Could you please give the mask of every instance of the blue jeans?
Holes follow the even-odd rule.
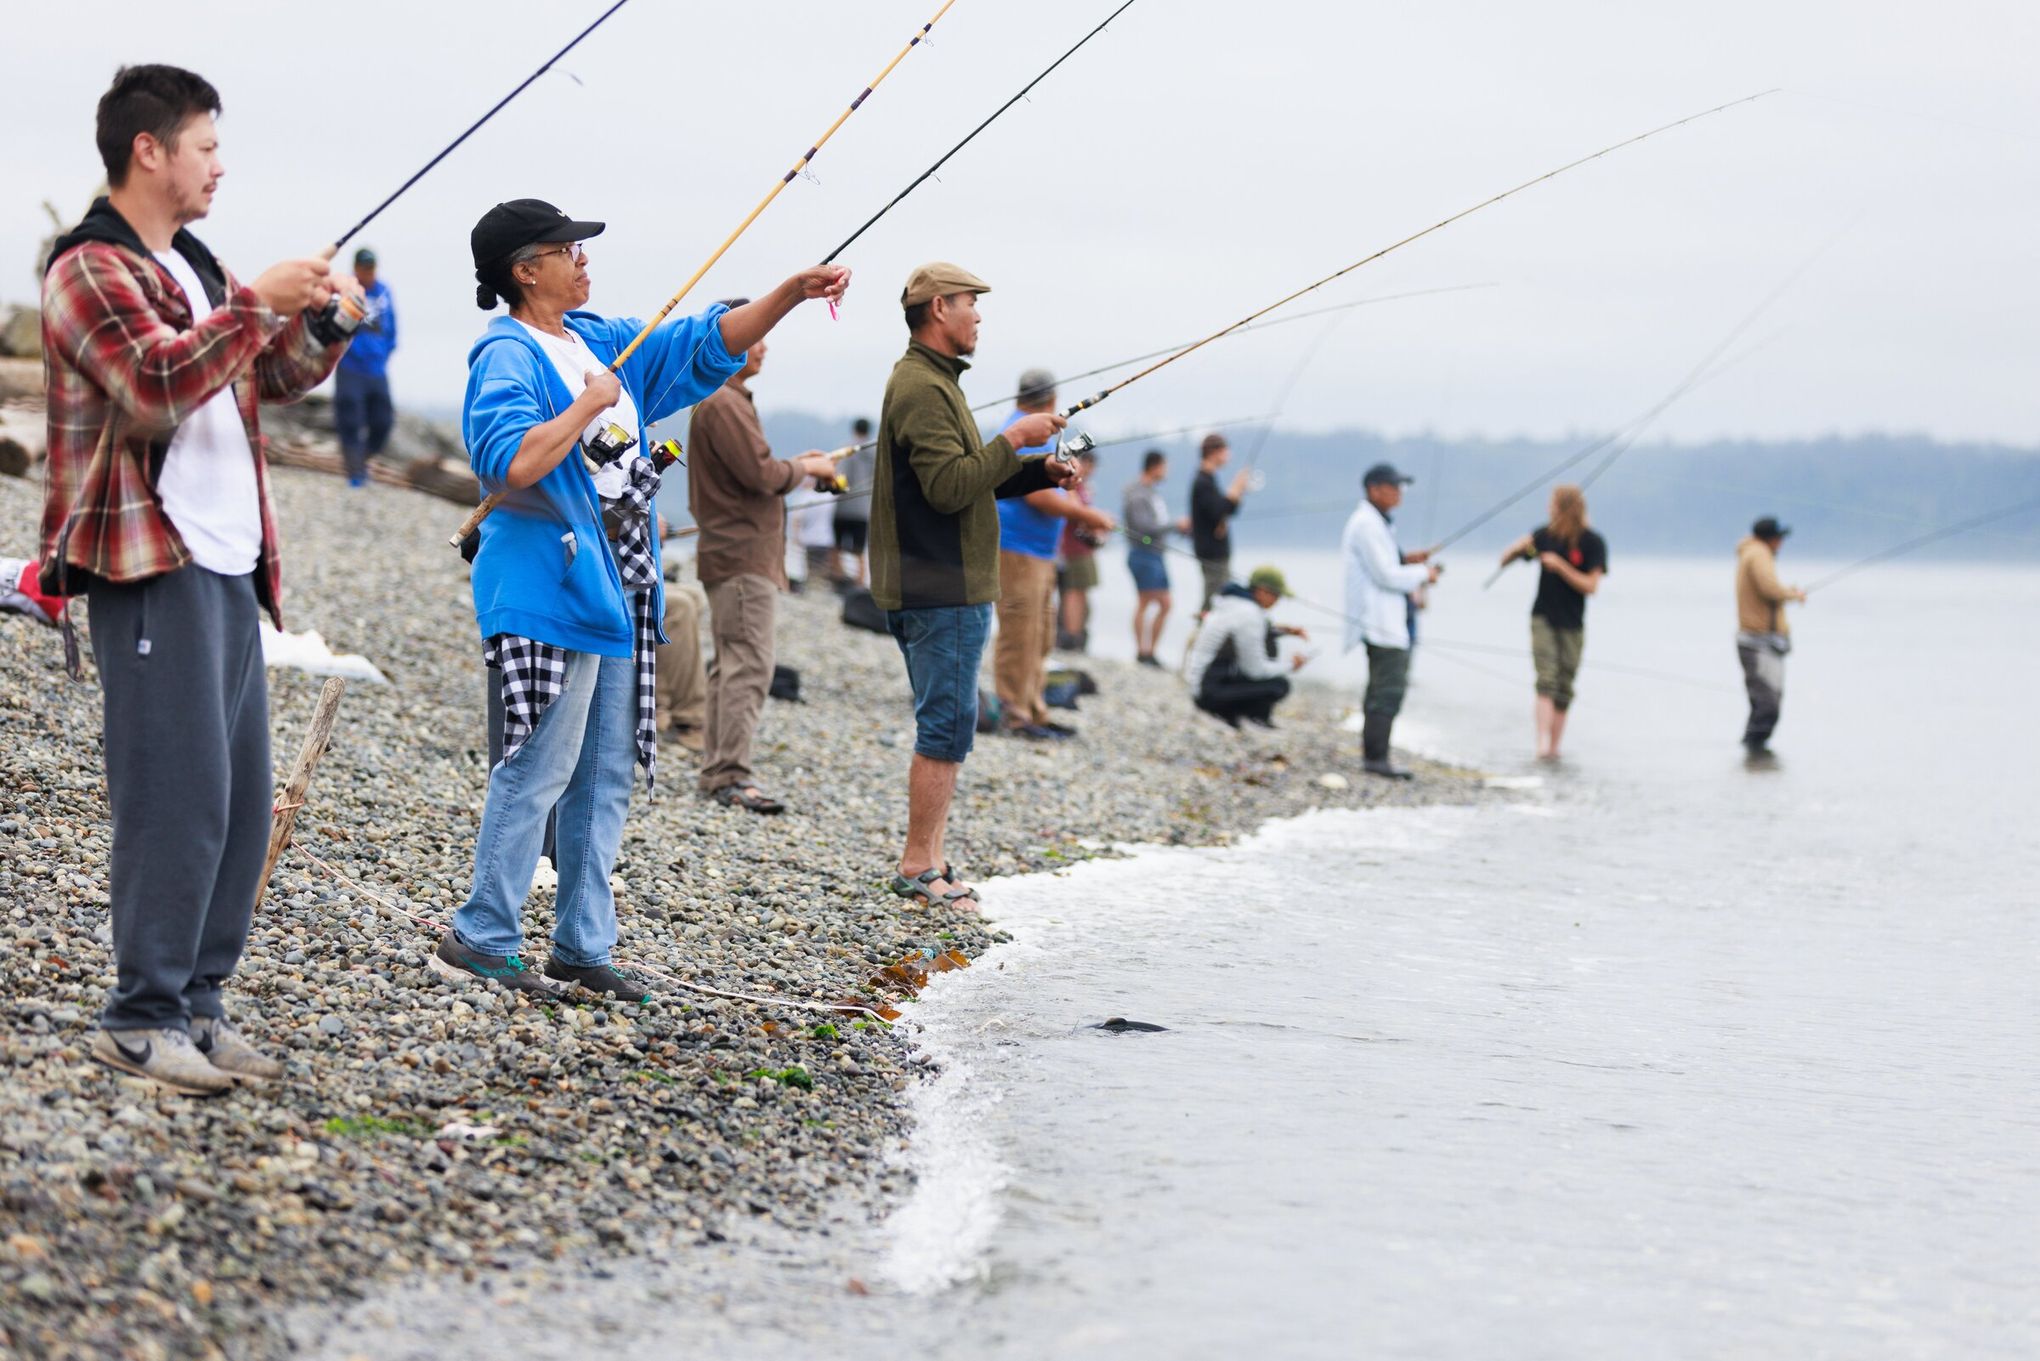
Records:
[[[387,376],[371,375],[341,367],[336,372],[333,410],[337,433],[350,480],[365,480],[368,459],[382,453],[393,427],[394,413]]]
[[[1169,591],[1170,582],[1165,561],[1161,552],[1155,549],[1137,546],[1129,550],[1128,565],[1139,592]]]
[[[499,956],[522,953],[521,909],[529,892],[549,812],[557,805],[558,891],[553,957],[568,965],[605,965],[617,938],[615,903],[609,882],[623,832],[635,766],[636,683],[634,659],[569,652],[563,692],[546,708],[526,742],[491,770],[470,895],[452,919],[456,936],[470,949]]]
[[[927,758],[954,763],[964,762],[974,742],[978,705],[978,672],[990,630],[993,606],[988,604],[887,611],[887,624],[906,661],[913,696],[917,730],[915,752]]]

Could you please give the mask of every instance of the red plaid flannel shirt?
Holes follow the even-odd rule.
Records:
[[[284,323],[228,272],[225,300],[196,327],[182,290],[156,259],[110,242],[89,241],[66,252],[50,267],[43,286],[42,329],[47,398],[48,444],[41,552],[43,589],[58,595],[79,591],[78,570],[115,583],[143,580],[182,568],[192,560],[186,545],[164,513],[155,483],[162,455],[180,423],[227,384],[232,384],[254,456],[263,529],[256,590],[281,629],[279,550],[259,426],[258,403],[295,401],[330,374],[345,346],[323,347],[310,337],[301,315]],[[94,459],[104,442],[109,456]]]

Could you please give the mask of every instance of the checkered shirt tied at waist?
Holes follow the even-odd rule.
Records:
[[[635,643],[637,715],[635,738],[638,764],[645,769],[648,790],[654,782],[656,755],[656,656],[659,622],[653,603],[660,568],[652,550],[651,520],[661,470],[645,457],[630,458],[627,479],[618,496],[601,498],[605,523],[619,523],[614,549],[623,586],[631,596]],[[497,634],[484,641],[484,662],[500,670],[504,713],[503,760],[508,761],[534,731],[546,708],[563,692],[569,649],[509,634]]]

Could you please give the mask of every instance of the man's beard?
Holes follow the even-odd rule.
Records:
[[[181,225],[204,219],[208,215],[210,196],[202,189],[188,194],[180,194],[176,206],[176,216]]]

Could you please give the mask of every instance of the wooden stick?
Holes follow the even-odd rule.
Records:
[[[257,891],[257,908],[278,861],[291,841],[297,811],[303,805],[311,780],[313,768],[326,751],[346,684],[344,678],[334,677],[327,680],[316,705],[311,726],[294,764],[281,796],[276,802],[273,827],[264,867]]]

